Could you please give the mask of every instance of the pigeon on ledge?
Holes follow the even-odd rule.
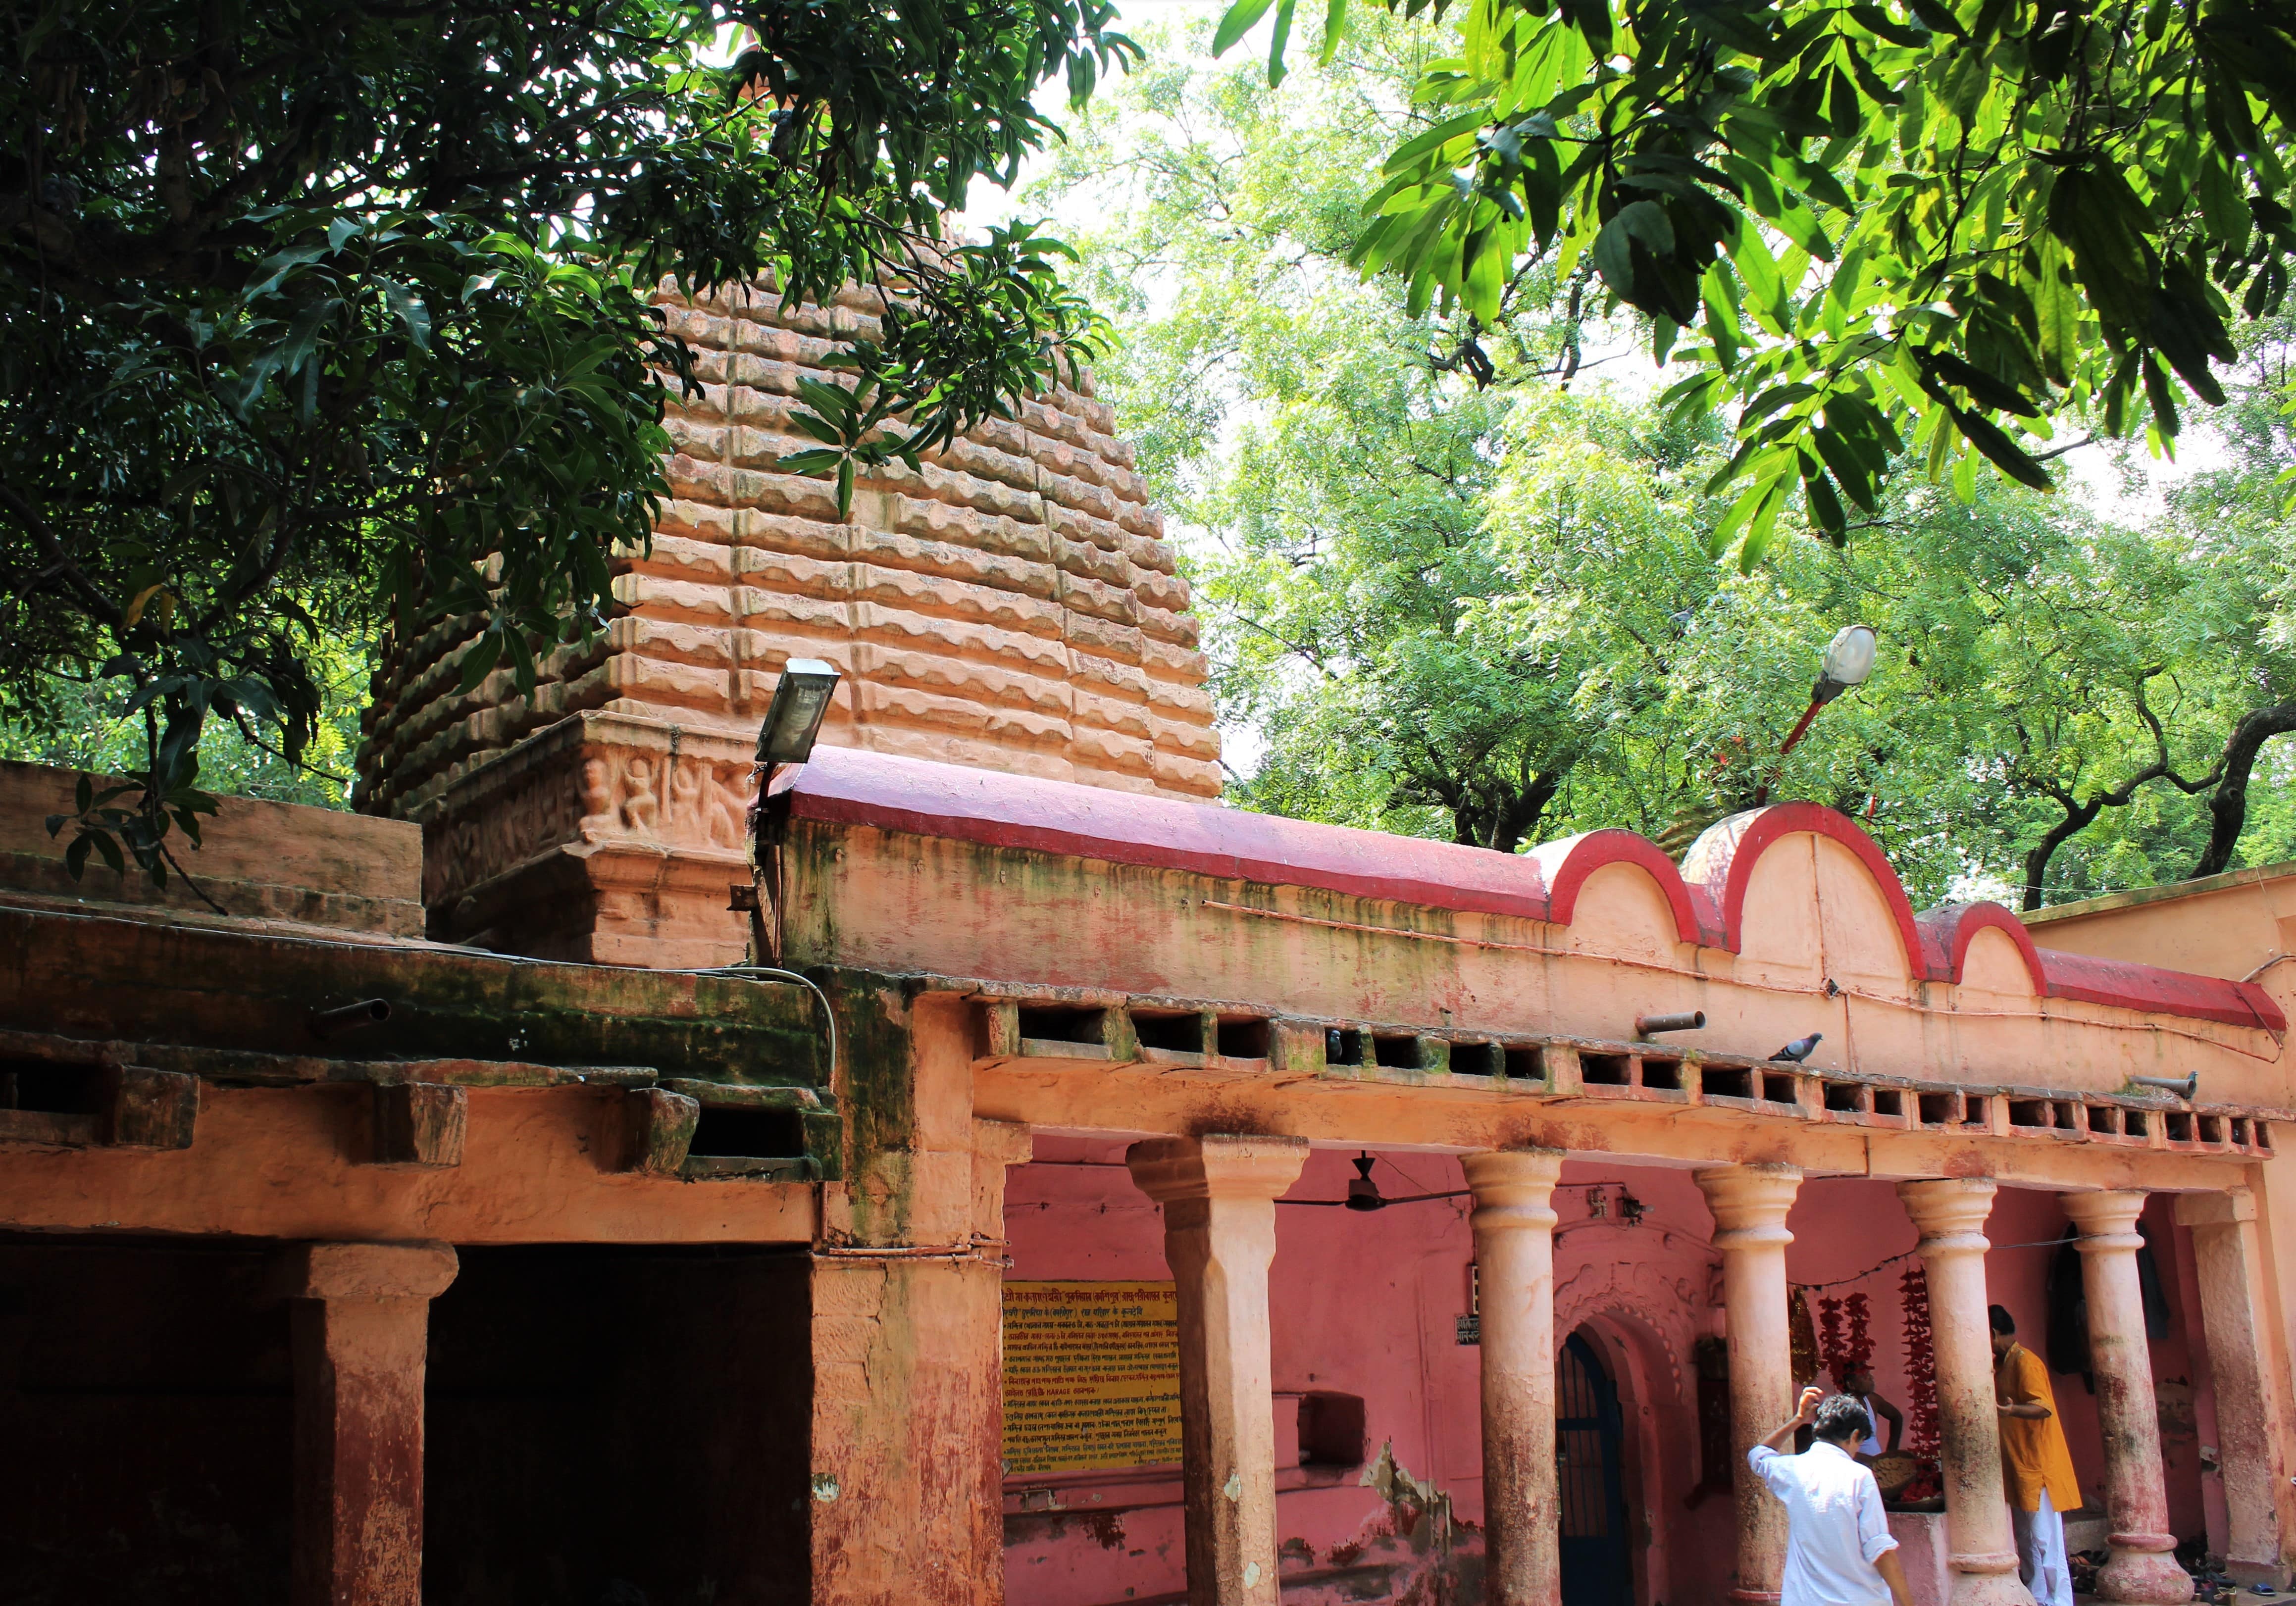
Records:
[[[1814,1033],[1792,1041],[1775,1052],[1769,1058],[1774,1061],[1799,1063],[1806,1061],[1822,1040],[1823,1033]]]

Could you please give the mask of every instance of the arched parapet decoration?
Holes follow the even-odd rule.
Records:
[[[1714,938],[1678,868],[1655,844],[1636,833],[1620,829],[1602,829],[1542,844],[1528,855],[1537,862],[1546,886],[1550,922],[1567,927],[1574,918],[1579,891],[1594,872],[1611,864],[1630,864],[1644,871],[1655,883],[1672,911],[1677,934],[1685,944],[1711,943]]]
[[[1716,912],[1718,945],[1734,953],[1742,952],[1742,925],[1745,900],[1756,865],[1768,849],[1787,837],[1806,834],[1831,839],[1849,849],[1867,872],[1889,909],[1898,933],[1908,972],[1915,980],[1929,978],[1923,941],[1910,902],[1894,869],[1877,844],[1844,815],[1819,805],[1796,802],[1769,806],[1733,815],[1711,826],[1693,842],[1683,863],[1683,877],[1693,896],[1707,898]]]
[[[1942,905],[1918,917],[1929,979],[1963,982],[1969,950],[1978,933],[1988,929],[2000,930],[2017,947],[2036,997],[2046,996],[2049,981],[2042,958],[2025,925],[1997,902],[1982,901]]]

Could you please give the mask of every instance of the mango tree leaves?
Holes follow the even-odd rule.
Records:
[[[1652,319],[1656,354],[1694,369],[1666,394],[1677,415],[1737,409],[1739,449],[1715,488],[1742,484],[1725,528],[1745,563],[1758,559],[1797,488],[1808,522],[1837,540],[1875,505],[1892,458],[1910,448],[1963,487],[1978,460],[2022,484],[2045,488],[2051,415],[2079,409],[2115,433],[2145,422],[2157,443],[2175,438],[2182,391],[2217,406],[2225,395],[2211,365],[2234,359],[2230,319],[2269,315],[2283,305],[2296,244],[2288,194],[2289,120],[2296,112],[2296,0],[2086,10],[2054,0],[1902,0],[1844,7],[1812,0],[1628,0],[1616,14],[1601,0],[1470,0],[1458,13],[1463,53],[1429,67],[1415,96],[1436,123],[1394,151],[1356,259],[1411,283],[1416,301],[1478,311],[1526,256],[1589,264],[1614,298]],[[1220,32],[1223,46],[1246,31],[1258,0],[1239,0]]]

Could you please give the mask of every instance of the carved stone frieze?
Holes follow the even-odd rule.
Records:
[[[588,713],[574,715],[464,775],[422,807],[426,847],[424,896],[433,937],[529,953],[658,964],[727,963],[741,958],[744,928],[727,907],[726,887],[747,877],[743,837],[754,765],[742,740],[628,715]],[[676,952],[650,953],[644,945],[657,937],[675,943]]]

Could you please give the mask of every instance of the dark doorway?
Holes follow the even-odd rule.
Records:
[[[264,1291],[274,1251],[258,1244],[0,1235],[0,1599],[13,1606],[72,1606],[96,1602],[149,1606],[275,1606],[289,1591],[292,1395],[286,1307]]]
[[[423,1599],[431,1606],[783,1606],[808,1598],[810,1346],[807,1256],[774,1250],[574,1247],[463,1249],[460,1275],[430,1310]]]
[[[1582,1333],[1573,1333],[1565,1342],[1557,1364],[1556,1419],[1560,1512],[1561,1595],[1563,1606],[1631,1606],[1631,1573],[1621,1468],[1622,1422],[1616,1386],[1599,1353]]]

